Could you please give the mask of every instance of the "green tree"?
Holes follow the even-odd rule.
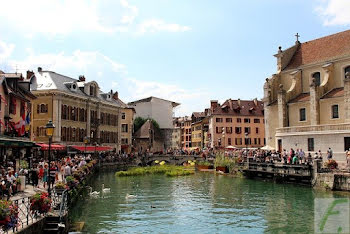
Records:
[[[134,130],[135,132],[139,130],[146,121],[148,120],[152,121],[152,125],[153,124],[155,128],[159,129],[159,125],[154,119],[150,118],[148,118],[136,117],[134,121]]]
[[[135,132],[139,130],[141,127],[146,121],[147,120],[141,117],[136,117],[134,120],[134,130]]]

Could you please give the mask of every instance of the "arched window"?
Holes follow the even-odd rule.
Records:
[[[347,66],[344,70],[344,75],[345,77],[348,72],[350,75],[350,66]]]
[[[315,72],[314,74],[313,72],[312,78],[315,79],[316,86],[319,86],[321,82],[320,73],[321,72]]]

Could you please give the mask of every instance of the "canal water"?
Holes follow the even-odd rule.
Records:
[[[314,198],[321,198],[338,197],[344,195],[335,193],[318,191],[302,186],[236,178],[208,173],[197,173],[192,176],[170,178],[162,175],[133,177],[115,177],[113,172],[106,172],[98,175],[91,184],[94,191],[101,191],[102,184],[111,189],[111,193],[96,198],[82,197],[72,211],[71,216],[73,222],[85,222],[84,231],[88,233],[232,233],[288,233],[292,232],[313,233],[314,229]]]

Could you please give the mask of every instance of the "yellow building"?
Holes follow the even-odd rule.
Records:
[[[135,109],[127,106],[121,109],[121,149],[123,152],[130,153],[132,149],[133,141],[132,143],[133,124],[135,112]]]
[[[33,121],[32,122],[32,138],[37,142],[47,142],[48,138],[45,132],[45,126],[49,120],[52,120],[55,126],[53,138],[53,142],[61,143],[68,146],[83,145],[86,138],[88,145],[97,145],[109,146],[117,151],[121,151],[121,135],[131,143],[131,127],[129,127],[130,122],[133,115],[126,111],[128,107],[118,98],[118,92],[111,91],[107,93],[102,93],[96,81],[86,82],[85,77],[81,76],[77,79],[72,78],[50,71],[44,71],[38,67],[38,71],[32,81],[31,90],[37,97],[32,104]],[[121,134],[122,122],[128,125],[128,131]],[[122,121],[122,113],[126,113],[125,119]]]
[[[266,126],[265,125],[267,145],[274,147],[280,151],[283,149],[300,148],[307,152],[311,152],[321,150],[324,154],[330,146],[336,159],[344,160],[344,151],[350,148],[350,34],[350,30],[302,43],[297,38],[296,44],[285,50],[280,47],[276,55],[277,61],[277,73],[268,78],[264,86],[264,99]]]
[[[205,118],[205,113],[203,112],[193,112],[191,117],[192,123],[191,139],[191,143],[192,149],[203,149],[204,145],[204,131],[203,121]]]

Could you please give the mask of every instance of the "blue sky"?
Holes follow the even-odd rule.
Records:
[[[208,106],[211,99],[222,101],[229,98],[236,99],[262,98],[264,80],[276,71],[276,61],[274,57],[278,47],[287,48],[295,43],[295,35],[297,31],[301,36],[299,41],[303,42],[348,29],[350,24],[350,0],[217,0],[74,0],[58,1],[36,0],[38,1],[0,0],[0,69],[7,72],[33,70],[39,66],[72,77],[83,75],[89,80],[97,80],[104,91],[117,90],[121,99],[126,102],[150,96],[155,96],[180,102],[181,106],[176,108],[176,115],[189,115],[194,111],[201,111]]]

